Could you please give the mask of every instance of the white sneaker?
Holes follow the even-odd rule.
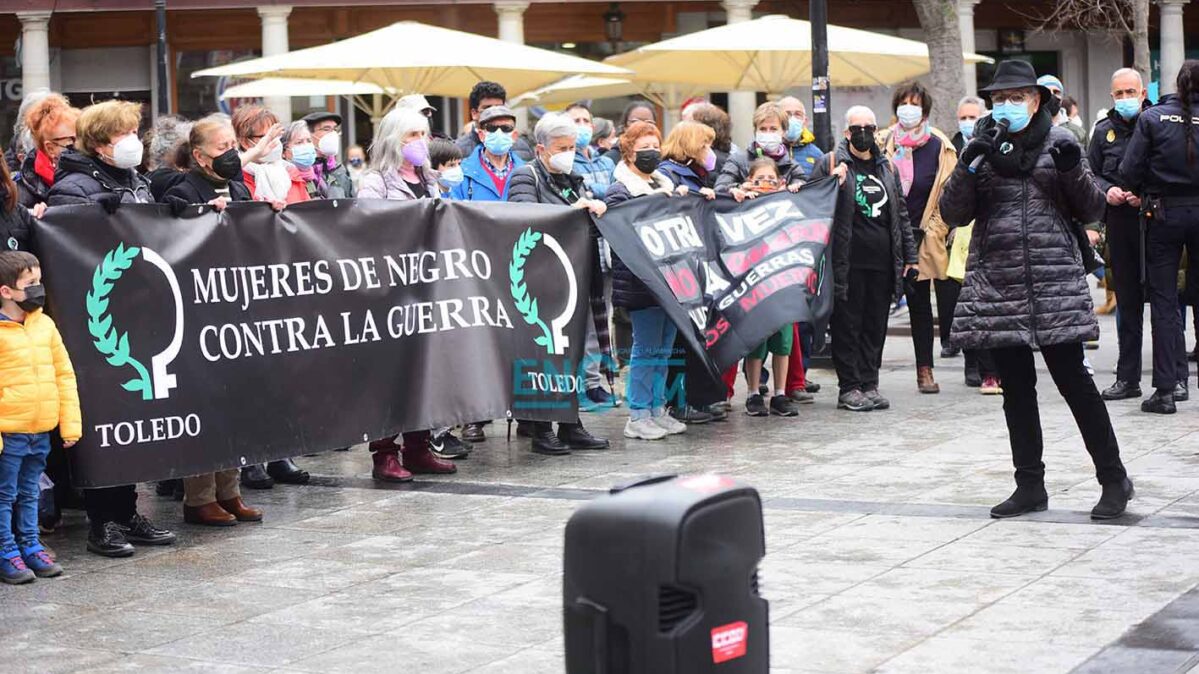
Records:
[[[647,417],[636,421],[630,418],[625,427],[624,432],[624,436],[631,439],[654,440],[658,440],[666,437],[667,431],[653,421],[652,417]]]
[[[687,429],[685,424],[675,419],[668,414],[662,414],[664,415],[651,417],[654,423],[666,431],[667,434],[674,435],[684,433]]]

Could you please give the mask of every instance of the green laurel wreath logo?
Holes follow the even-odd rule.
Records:
[[[527,258],[542,239],[542,233],[527,228],[519,237],[513,248],[511,261],[509,267],[510,291],[517,310],[522,316],[527,324],[541,328],[542,334],[533,340],[536,344],[546,349],[547,353],[553,353],[553,339],[549,328],[539,316],[537,299],[528,292],[524,277],[524,266]]]
[[[127,333],[120,333],[112,324],[112,316],[108,314],[109,302],[108,297],[116,283],[141,251],[138,247],[125,248],[123,243],[107,253],[102,261],[96,268],[93,275],[92,288],[86,295],[86,307],[89,318],[88,327],[96,348],[106,359],[109,364],[118,368],[128,365],[134,369],[138,376],[122,384],[123,389],[132,392],[140,392],[143,400],[151,400],[153,391],[150,376],[144,365],[130,355]]]

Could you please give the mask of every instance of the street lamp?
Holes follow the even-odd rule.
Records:
[[[618,2],[611,2],[609,8],[603,15],[605,23],[605,30],[608,40],[615,45],[623,40],[623,22],[625,15],[621,10]]]

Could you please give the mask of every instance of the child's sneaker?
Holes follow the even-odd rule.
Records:
[[[22,549],[21,555],[26,565],[37,577],[44,578],[56,577],[63,573],[62,567],[56,563],[47,550],[42,545],[38,545],[33,548],[26,549]]]
[[[28,568],[18,551],[12,551],[8,556],[0,557],[0,580],[8,584],[22,584],[34,581],[36,577],[33,571]]]

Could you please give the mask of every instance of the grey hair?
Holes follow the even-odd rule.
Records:
[[[160,167],[172,165],[175,154],[180,144],[187,141],[192,126],[191,122],[177,115],[164,115],[156,118],[151,128],[146,135],[147,148],[146,163],[147,170],[153,170]]]
[[[986,112],[986,107],[985,103],[980,97],[972,95],[967,95],[960,99],[957,105],[958,110],[965,105],[975,105],[979,107],[981,111]]]
[[[802,100],[794,96],[783,96],[776,101],[780,106],[786,101],[790,100],[794,100],[806,114],[806,107]]]
[[[380,122],[375,136],[369,150],[371,168],[385,175],[399,170],[404,162],[402,154],[403,139],[409,133],[415,130],[429,131],[429,119],[416,109],[396,107],[386,114]]]
[[[593,136],[596,139],[607,138],[614,133],[615,127],[612,121],[602,117],[593,117],[593,125],[594,129]]]
[[[859,114],[867,114],[871,117],[875,124],[877,124],[877,118],[873,110],[867,106],[861,105],[855,105],[848,109],[845,114],[845,122],[847,127],[850,126],[850,118]]]
[[[577,138],[578,128],[573,119],[564,114],[549,112],[542,117],[535,126],[533,135],[537,144],[547,147],[554,138]]]
[[[1119,77],[1127,75],[1135,75],[1137,78],[1141,88],[1144,88],[1144,80],[1141,72],[1133,68],[1120,68],[1113,73],[1112,80],[1113,81]]]
[[[290,147],[293,137],[302,130],[310,133],[307,123],[302,120],[298,120],[293,122],[286,126],[281,138],[282,147],[286,149]]]
[[[54,92],[47,89],[40,89],[26,94],[19,105],[17,117],[13,129],[13,137],[15,142],[19,144],[19,148],[26,154],[35,151],[35,144],[31,134],[25,125],[25,120],[28,110]]]

